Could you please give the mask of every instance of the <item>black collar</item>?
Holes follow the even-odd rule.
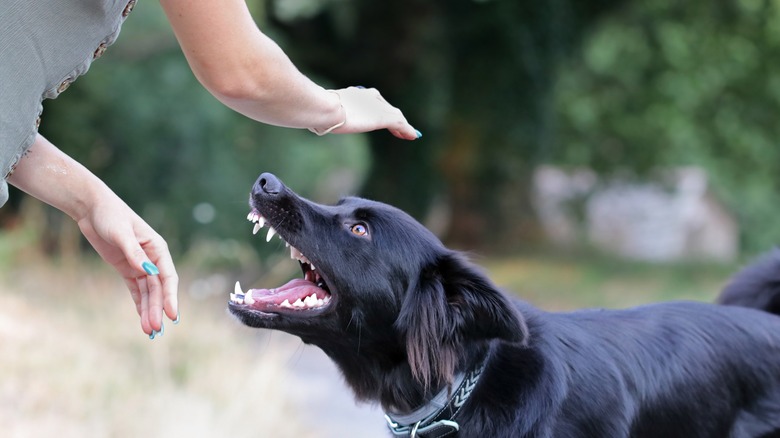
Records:
[[[389,428],[395,437],[428,438],[453,437],[458,435],[459,425],[454,419],[473,391],[485,367],[484,360],[467,374],[459,373],[454,381],[455,390],[450,392],[450,387],[444,388],[431,400],[411,413],[403,415],[388,412],[385,416]]]

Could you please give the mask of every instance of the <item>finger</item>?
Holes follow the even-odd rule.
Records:
[[[146,282],[148,289],[148,318],[152,329],[159,332],[161,331],[162,319],[163,295],[160,276],[146,276]]]
[[[398,129],[388,128],[391,134],[398,138],[406,140],[415,140],[423,136],[419,131],[408,125],[408,128],[402,129]]]
[[[166,243],[161,237],[157,236],[150,241],[146,252],[136,240],[128,238],[121,239],[120,246],[130,265],[148,276],[149,297],[150,301],[147,316],[153,330],[160,331],[162,323],[162,311],[164,310],[169,319],[178,322],[178,302],[177,298],[178,278]]]
[[[135,279],[139,288],[141,299],[141,323],[143,331],[147,334],[152,334],[153,330],[150,323],[149,318],[149,294],[147,280],[148,276],[142,276]]]
[[[399,138],[407,140],[415,140],[423,136],[422,135],[421,132],[417,130],[409,124],[400,111],[396,109],[394,110],[398,113],[394,116],[396,117],[396,121],[393,126],[387,127],[391,134]]]
[[[168,318],[176,323],[179,315],[177,294],[178,288],[178,276],[166,242],[160,238],[157,242],[149,245],[146,249],[151,259],[159,269],[159,278],[162,294],[162,308]]]
[[[170,258],[158,260],[161,274],[160,277],[162,287],[163,303],[163,309],[168,318],[176,323],[179,321],[178,298],[177,300],[178,283],[179,279],[174,266]]]
[[[125,278],[124,280],[130,292],[131,297],[135,305],[138,314],[140,318],[141,315],[141,294],[137,283],[135,278]]]
[[[118,245],[125,256],[130,266],[135,270],[138,275],[155,275],[159,274],[159,268],[151,261],[146,253],[136,239],[135,235],[131,234],[119,236]]]

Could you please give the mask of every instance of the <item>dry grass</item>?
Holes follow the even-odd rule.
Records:
[[[130,298],[117,276],[102,265],[74,262],[68,267],[26,260],[12,268],[6,266],[0,282],[0,419],[3,437],[116,437],[307,437],[289,418],[295,416],[295,407],[286,393],[286,364],[300,346],[244,327],[226,314],[224,295],[196,300],[186,293],[180,293],[182,321],[180,325],[166,324],[165,336],[151,341],[141,332]],[[180,290],[188,288],[186,278]]]

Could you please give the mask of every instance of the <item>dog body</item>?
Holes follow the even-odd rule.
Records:
[[[316,204],[297,196],[272,174],[262,174],[254,186],[250,199],[255,232],[266,224],[292,247],[290,255],[300,261],[304,277],[274,289],[252,289],[231,294],[230,311],[248,326],[286,331],[322,349],[337,365],[358,399],[381,404],[388,414],[391,433],[396,436],[527,437],[780,437],[780,317],[754,309],[685,302],[656,304],[625,310],[593,310],[550,314],[504,294],[459,253],[446,249],[436,237],[404,212],[387,205],[358,198],[346,198],[333,207]],[[780,261],[766,268],[780,271]]]
[[[527,349],[505,346],[520,356],[536,356],[541,364],[536,381],[525,386],[526,390],[533,388],[532,392],[520,395],[513,404],[518,417],[512,429],[517,435],[496,430],[495,436],[614,437],[760,437],[780,430],[780,320],[774,316],[749,309],[728,308],[699,303],[676,302],[644,306],[626,310],[597,310],[558,314],[545,313],[526,306],[518,307],[530,327]],[[528,368],[507,364],[503,370],[512,376],[524,374]],[[505,376],[504,387],[513,387],[515,379]]]

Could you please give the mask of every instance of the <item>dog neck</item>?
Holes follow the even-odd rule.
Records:
[[[448,435],[459,430],[459,426],[455,418],[460,409],[465,403],[476,386],[485,367],[485,361],[481,361],[467,373],[457,373],[454,383],[442,389],[429,401],[409,413],[399,413],[388,410],[385,416],[388,426],[394,436],[415,436],[436,437]]]

